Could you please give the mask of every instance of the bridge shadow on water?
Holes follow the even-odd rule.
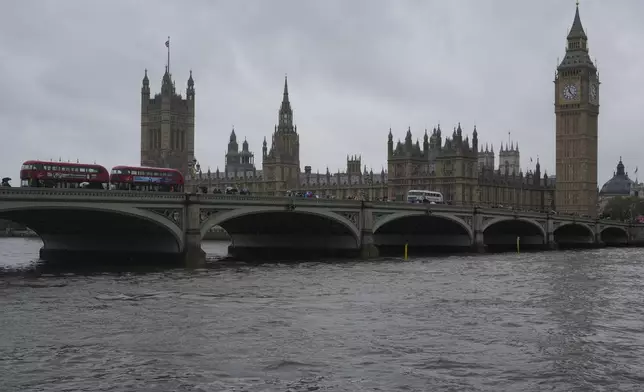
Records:
[[[58,276],[65,275],[89,275],[112,274],[146,274],[167,271],[167,270],[184,268],[183,264],[175,262],[146,260],[138,260],[134,262],[127,259],[106,259],[101,261],[93,260],[61,260],[53,261],[37,260],[25,265],[0,268],[0,276],[8,276],[39,277],[50,275]]]
[[[161,258],[140,259],[134,260],[129,258],[111,257],[103,257],[99,259],[73,259],[57,261],[47,261],[37,260],[17,266],[0,267],[0,277],[13,276],[27,278],[36,278],[50,276],[116,274],[142,274],[160,273],[172,270],[188,270],[183,263],[174,260]],[[374,262],[400,261],[404,256],[405,246],[379,246],[380,256],[374,259],[364,260],[357,257],[349,257],[343,254],[334,255],[327,252],[321,253],[311,252],[307,254],[284,251],[269,253],[253,259],[238,259],[227,256],[228,241],[206,241],[203,248],[207,253],[207,263],[200,270],[232,269],[265,265],[297,265],[307,263],[338,264]],[[408,259],[427,258],[464,255],[471,256],[480,254],[472,252],[471,247],[453,246],[407,246]],[[517,253],[516,244],[512,245],[496,245],[488,246],[484,254]],[[536,245],[520,246],[520,253],[534,253],[543,251],[543,247]],[[560,247],[560,249],[582,249],[590,244],[571,244]]]
[[[45,261],[39,260],[22,266],[0,267],[0,278],[4,277],[39,278],[45,277],[109,275],[141,275],[168,272],[175,270],[195,271],[212,270],[226,270],[267,265],[297,265],[309,263],[322,264],[344,264],[354,262],[373,262],[381,261],[386,258],[381,258],[369,260],[362,260],[347,258],[321,256],[317,257],[264,258],[252,260],[241,260],[230,257],[208,256],[206,264],[198,269],[188,268],[182,263],[147,261],[138,260],[134,262],[129,260],[115,259],[108,261],[97,262],[69,261]]]
[[[195,270],[191,268],[186,268],[184,263],[172,258],[136,258],[105,254],[95,258],[72,258],[57,260],[40,260],[31,251],[29,257],[34,257],[31,262],[23,261],[15,264],[0,266],[0,278],[7,277],[38,278],[50,276],[70,276],[74,275],[87,276],[107,274],[111,275],[130,274],[144,274],[161,273],[173,270]],[[326,252],[306,252],[308,253],[282,251],[264,254],[260,257],[253,259],[237,259],[227,255],[229,241],[203,241],[203,248],[207,255],[206,265],[196,270],[232,269],[269,264],[294,265],[305,263],[312,263],[337,264],[355,262],[358,258],[344,257],[347,255],[336,255]],[[40,248],[40,244],[35,245],[35,240],[33,247]]]

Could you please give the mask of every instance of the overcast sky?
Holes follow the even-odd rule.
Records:
[[[557,60],[564,55],[567,31],[573,22],[575,0],[518,1],[514,0],[338,0],[150,1],[24,0],[4,2],[0,14],[0,126],[3,144],[0,156],[0,176],[11,175],[17,186],[19,165],[27,159],[59,159],[98,163],[109,166],[140,163],[140,89],[144,71],[147,67],[153,93],[158,92],[166,60],[165,40],[171,35],[171,68],[178,90],[184,91],[190,68],[194,74],[196,93],[196,154],[203,168],[223,168],[225,149],[233,123],[239,138],[247,138],[261,168],[261,142],[272,133],[281,99],[284,74],[288,73],[290,94],[301,143],[301,166],[311,165],[314,171],[345,169],[346,154],[362,154],[363,163],[377,171],[386,163],[386,141],[390,126],[396,139],[403,138],[409,125],[415,138],[439,123],[446,132],[459,122],[468,134],[476,123],[481,142],[494,144],[495,152],[510,137],[520,145],[524,171],[538,155],[544,168],[553,174],[555,154],[553,78]],[[599,170],[600,185],[611,176],[621,154],[630,173],[641,163],[644,143],[642,97],[644,53],[639,49],[644,33],[642,0],[581,0],[580,11],[593,59],[597,57],[601,80]]]

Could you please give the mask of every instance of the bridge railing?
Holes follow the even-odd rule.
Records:
[[[154,192],[132,191],[106,190],[102,190],[78,188],[74,189],[56,188],[39,188],[17,187],[0,187],[0,199],[5,198],[5,199],[24,198],[35,199],[43,197],[69,197],[73,198],[77,197],[82,198],[90,197],[103,198],[107,198],[111,197],[118,198],[148,198],[170,200],[181,200],[185,199],[185,194],[174,192]]]
[[[357,200],[345,199],[310,198],[287,196],[269,196],[247,195],[237,195],[215,194],[194,194],[197,199],[209,201],[224,200],[234,200],[265,201],[273,201],[277,203],[284,203],[285,201],[300,202],[319,204],[327,204],[331,205],[340,204],[351,204],[360,205],[361,201]]]

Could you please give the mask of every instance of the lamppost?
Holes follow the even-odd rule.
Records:
[[[207,174],[208,180],[208,192],[211,192],[212,186],[212,174],[209,166]]]
[[[190,176],[192,184],[192,193],[197,193],[198,189],[197,182],[197,174],[200,170],[200,165],[195,157],[189,164]]]
[[[367,191],[367,195],[368,195],[365,201],[369,201],[371,198],[372,189],[373,181],[373,174],[371,173],[369,173],[366,177],[367,182],[368,186]]]

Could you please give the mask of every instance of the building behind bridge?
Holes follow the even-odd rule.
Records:
[[[175,84],[169,70],[169,66],[166,66],[161,85],[161,92],[151,97],[148,74],[146,69],[142,83],[141,96],[141,166],[166,167],[179,170],[187,175],[189,171],[189,164],[194,159],[195,125],[195,95],[194,82],[191,71],[187,81],[186,98],[176,92]]]
[[[192,186],[208,188],[208,193],[230,187],[247,190],[260,195],[284,195],[289,191],[312,192],[322,197],[345,198],[365,198],[371,200],[403,200],[408,190],[415,189],[430,189],[442,192],[447,200],[454,204],[472,204],[544,210],[553,208],[554,184],[541,169],[537,159],[536,169],[523,173],[520,168],[520,155],[517,143],[511,142],[500,148],[498,156],[499,166],[495,168],[496,158],[493,151],[479,145],[478,132],[474,126],[471,140],[464,134],[460,124],[454,129],[451,137],[443,139],[440,126],[424,134],[422,148],[419,141],[414,142],[411,129],[407,130],[404,142],[399,141],[394,147],[393,134],[390,129],[387,144],[387,167],[375,172],[363,165],[360,155],[347,156],[345,171],[331,173],[327,167],[322,173],[307,166],[301,171],[299,152],[299,135],[293,121],[293,113],[288,91],[288,83],[285,79],[282,101],[278,113],[278,122],[272,135],[270,149],[265,139],[262,148],[262,169],[257,169],[248,143],[245,139],[240,151],[235,130],[230,134],[224,170],[198,172]]]
[[[588,41],[577,9],[568,36],[565,56],[557,68],[555,79],[556,159],[557,185],[555,190],[555,177],[541,171],[538,158],[534,169],[521,170],[519,144],[510,142],[499,149],[498,160],[493,148],[483,148],[475,126],[470,136],[465,134],[460,124],[453,129],[451,136],[443,135],[440,126],[422,135],[423,141],[413,139],[412,130],[408,129],[403,141],[394,142],[391,129],[387,141],[387,166],[376,172],[363,166],[359,156],[348,157],[345,172],[331,173],[327,168],[321,172],[300,164],[299,135],[295,125],[286,79],[277,123],[269,143],[264,139],[262,147],[262,169],[256,169],[253,154],[245,141],[240,152],[234,131],[231,135],[225,169],[198,173],[192,184],[207,187],[210,192],[227,187],[244,188],[261,195],[283,195],[290,191],[311,191],[320,195],[340,198],[355,197],[402,199],[409,189],[430,189],[442,192],[447,200],[456,204],[474,204],[545,210],[556,208],[560,212],[595,216],[597,208],[597,118],[599,111],[599,80],[596,68],[589,56]],[[176,97],[170,75],[166,70],[161,94],[150,101],[147,74],[143,83],[141,150],[142,163],[181,168],[194,159],[194,109],[194,83],[190,77],[186,101]]]

